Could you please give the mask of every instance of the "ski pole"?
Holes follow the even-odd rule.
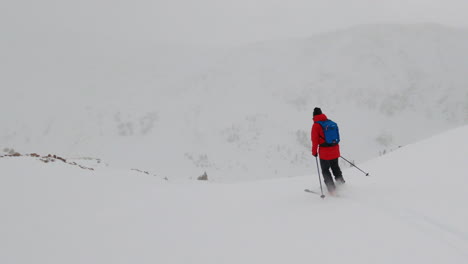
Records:
[[[319,180],[321,192],[321,196],[319,196],[323,199],[325,198],[325,194],[324,196],[323,191],[321,180],[321,177],[319,169],[318,160],[317,156],[315,157],[316,159],[317,168]]]
[[[349,161],[345,158],[341,156],[340,157],[356,168],[365,174],[365,176],[369,176],[369,173],[364,172],[363,170],[358,167],[353,163]]]

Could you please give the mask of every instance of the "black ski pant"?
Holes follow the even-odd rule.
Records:
[[[341,170],[339,166],[338,159],[339,158],[331,160],[326,160],[320,159],[320,162],[322,173],[324,180],[325,184],[327,187],[328,191],[334,191],[336,187],[330,171],[331,168],[331,170],[336,180],[337,179],[343,178]]]

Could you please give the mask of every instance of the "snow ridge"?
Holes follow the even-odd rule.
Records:
[[[78,170],[61,162],[46,164],[23,157],[7,157],[0,159],[0,206],[4,215],[0,220],[0,263],[117,263],[299,263],[312,260],[318,263],[438,263],[442,262],[462,263],[467,259],[468,235],[468,214],[465,209],[468,165],[465,161],[468,148],[468,125],[401,148],[389,154],[359,165],[372,173],[370,178],[353,168],[343,170],[347,183],[340,190],[339,196],[323,198],[303,192],[304,188],[318,188],[317,175],[311,174],[297,177],[225,184],[195,181],[169,181],[109,166],[93,170]],[[447,143],[447,138],[461,138],[456,148]]]

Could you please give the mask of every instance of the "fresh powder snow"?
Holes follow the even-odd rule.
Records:
[[[34,157],[0,157],[0,207],[2,214],[0,221],[0,263],[70,264],[77,263],[307,263],[346,263],[351,264],[378,263],[465,263],[468,259],[468,213],[466,209],[468,178],[467,154],[468,150],[468,126],[464,126],[401,148],[381,157],[357,165],[370,173],[367,177],[353,167],[343,170],[347,183],[339,189],[338,196],[321,199],[318,195],[304,192],[305,187],[320,192],[317,174],[311,174],[286,178],[230,183],[190,180],[170,180],[109,164],[94,166],[93,170],[73,166],[59,160],[45,163]],[[315,163],[311,155],[308,162]]]

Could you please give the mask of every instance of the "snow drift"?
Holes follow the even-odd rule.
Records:
[[[468,257],[468,211],[464,210],[468,196],[468,165],[466,161],[468,150],[468,125],[459,128],[401,148],[387,155],[359,165],[372,173],[368,178],[352,167],[343,171],[348,183],[340,190],[339,197],[328,197],[323,200],[316,195],[303,192],[304,187],[319,190],[317,174],[298,177],[227,184],[193,181],[167,181],[159,177],[109,166],[101,166],[93,170],[85,170],[60,161],[49,163],[40,162],[34,157],[0,157],[0,207],[2,214],[0,221],[0,262],[24,264],[99,263],[305,263],[464,263]]]

